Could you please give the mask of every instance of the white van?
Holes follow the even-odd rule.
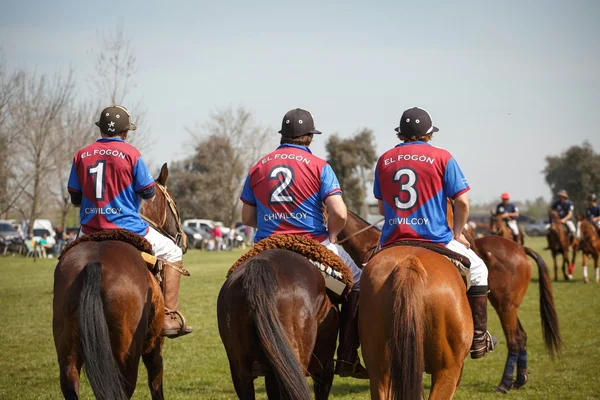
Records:
[[[214,221],[206,219],[186,219],[188,220],[184,220],[183,225],[185,227],[196,228],[200,228],[209,233],[211,232],[215,225]]]
[[[53,238],[56,234],[52,226],[52,224],[50,220],[44,219],[36,219],[33,225],[33,229],[43,229],[47,230],[50,234]]]

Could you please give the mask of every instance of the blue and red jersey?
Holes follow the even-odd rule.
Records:
[[[384,153],[378,160],[375,172],[374,187],[374,197],[383,201],[385,218],[380,243],[386,245],[401,240],[413,240],[447,244],[454,238],[447,221],[447,198],[454,199],[470,189],[468,183],[455,159],[446,150],[432,146],[424,142],[411,142],[400,144]]]
[[[257,241],[275,234],[296,234],[305,236],[321,242],[328,237],[323,215],[323,203],[330,195],[341,195],[340,185],[330,165],[325,161],[313,155],[308,147],[289,144],[284,144],[258,161],[251,169],[247,178],[240,198],[244,203],[257,208],[257,220],[258,228],[254,239]]]
[[[107,229],[125,229],[143,236],[148,233],[148,224],[139,216],[138,211],[140,204],[138,193],[154,185],[154,180],[139,152],[136,148],[126,143],[121,138],[103,138],[75,153],[67,189],[71,192],[81,193],[80,219],[83,233],[88,234]]]

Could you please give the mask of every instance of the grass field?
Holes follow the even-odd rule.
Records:
[[[40,260],[36,262],[20,257],[1,257],[0,262],[0,305],[3,322],[0,331],[0,399],[61,399],[56,358],[51,329],[53,272],[56,260]],[[534,277],[520,312],[521,321],[528,334],[530,381],[525,388],[507,395],[511,398],[528,399],[600,399],[600,284],[582,284],[581,268],[578,264],[574,282],[554,282],[554,292],[562,335],[567,347],[561,358],[553,363],[545,352],[541,334],[536,267]],[[175,340],[167,340],[164,349],[165,369],[164,380],[165,398],[170,399],[236,399],[231,381],[226,356],[217,331],[216,310],[216,298],[227,270],[241,252],[211,253],[192,251],[185,256],[185,264],[193,276],[183,280],[180,307],[195,330],[194,334]],[[491,391],[500,381],[506,355],[506,343],[496,315],[490,305],[489,330],[499,338],[498,350],[479,361],[466,360],[462,383],[455,399],[484,399],[499,398]],[[335,378],[330,399],[369,399],[368,382],[345,378]],[[135,399],[149,398],[145,369],[141,367]],[[550,261],[548,252],[541,249],[546,245],[543,238],[531,238],[528,244]],[[81,398],[86,399],[94,398],[84,377],[81,387]],[[262,379],[257,379],[256,383],[258,398],[266,398]],[[426,377],[426,390],[431,381]]]

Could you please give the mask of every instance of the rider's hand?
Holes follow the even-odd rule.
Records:
[[[457,241],[464,245],[468,248],[470,248],[470,244],[466,238],[465,238],[464,234],[461,233],[459,237],[455,238]]]

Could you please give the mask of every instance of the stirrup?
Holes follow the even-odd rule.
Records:
[[[494,350],[496,348],[497,344],[497,340],[493,337],[491,336],[490,332],[486,330],[486,332],[484,336],[485,337],[486,345],[486,352],[490,352]]]
[[[359,356],[354,362],[342,360],[336,360],[335,373],[336,374],[341,377],[352,377],[356,379],[369,379],[368,372],[365,367],[361,365]]]
[[[187,326],[186,320],[182,313],[177,310],[171,310],[165,309],[165,319],[174,314],[176,320],[178,316],[181,321],[179,324],[179,330],[162,330],[161,335],[170,338],[174,338],[188,334],[194,330],[192,328]]]

